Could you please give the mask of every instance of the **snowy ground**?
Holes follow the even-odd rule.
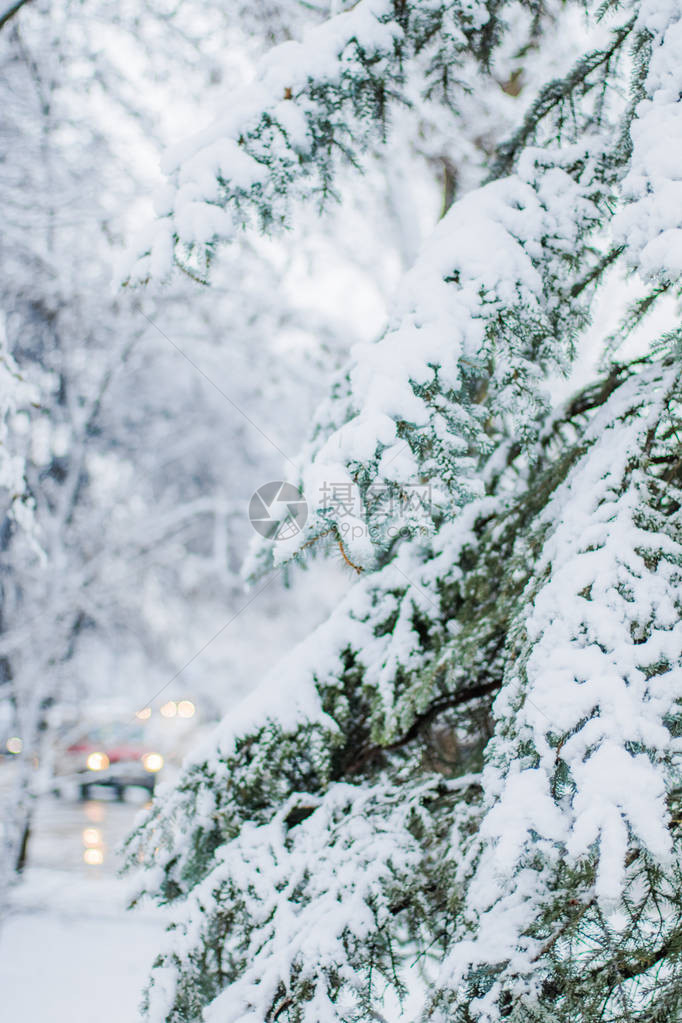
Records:
[[[0,988],[3,1020],[21,1020],[25,1023],[135,1023],[141,1018],[138,1009],[140,994],[164,926],[161,914],[125,910],[126,884],[115,876],[118,863],[114,850],[131,826],[139,807],[94,800],[83,804],[66,804],[50,797],[38,810],[30,867],[12,897],[12,912],[0,931]],[[103,862],[90,865],[83,859],[88,849],[97,851],[86,858]]]

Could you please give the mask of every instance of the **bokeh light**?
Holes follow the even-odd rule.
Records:
[[[91,827],[86,827],[82,833],[83,844],[89,847],[99,846],[102,841],[101,831],[97,828]]]
[[[104,853],[102,849],[89,847],[84,850],[83,855],[83,859],[86,864],[93,866],[102,865],[104,858]]]
[[[97,751],[89,754],[86,762],[88,769],[94,771],[100,771],[106,769],[109,765],[109,758],[105,753]]]
[[[161,754],[154,752],[148,752],[142,758],[143,766],[148,772],[153,773],[158,772],[163,766],[164,760]]]

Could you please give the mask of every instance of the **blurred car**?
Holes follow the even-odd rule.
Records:
[[[152,795],[156,780],[165,763],[163,755],[151,747],[145,737],[145,729],[142,724],[132,723],[112,722],[94,726],[75,737],[71,736],[56,757],[53,787],[55,794],[62,795],[76,791],[82,800],[90,798],[92,788],[104,786],[111,789],[117,799],[124,800],[127,788],[144,788]]]

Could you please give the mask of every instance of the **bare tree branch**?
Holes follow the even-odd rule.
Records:
[[[0,30],[8,23],[29,0],[16,0],[17,1],[7,9],[4,14],[0,15]]]

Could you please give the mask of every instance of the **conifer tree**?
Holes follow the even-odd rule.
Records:
[[[656,1021],[682,1019],[682,863],[680,859],[682,719],[682,480],[679,321],[672,305],[682,275],[682,64],[682,10],[673,0],[634,0],[591,8],[578,55],[553,78],[567,9],[533,3],[361,0],[355,6],[272,51],[225,121],[178,149],[166,162],[170,180],[153,239],[132,272],[139,281],[171,264],[207,279],[215,248],[244,226],[274,230],[295,216],[300,199],[332,200],[337,167],[379,150],[401,103],[467,116],[509,81],[498,72],[512,52],[526,113],[481,159],[479,179],[462,186],[404,281],[392,320],[379,342],[359,349],[319,412],[299,478],[312,512],[305,532],[270,549],[276,558],[305,558],[325,544],[337,545],[359,575],[344,602],[218,732],[129,840],[131,862],[144,865],[141,889],[173,907],[173,922],[146,994],[146,1014],[155,1023],[232,1023],[427,1020],[445,1023]],[[552,402],[551,379],[568,371],[606,274],[629,273],[619,330],[602,340],[602,370],[569,401]],[[618,348],[638,328],[647,343],[638,359],[617,361]],[[352,508],[330,499],[329,484],[352,490]],[[653,330],[647,312],[668,308],[668,327]]]

